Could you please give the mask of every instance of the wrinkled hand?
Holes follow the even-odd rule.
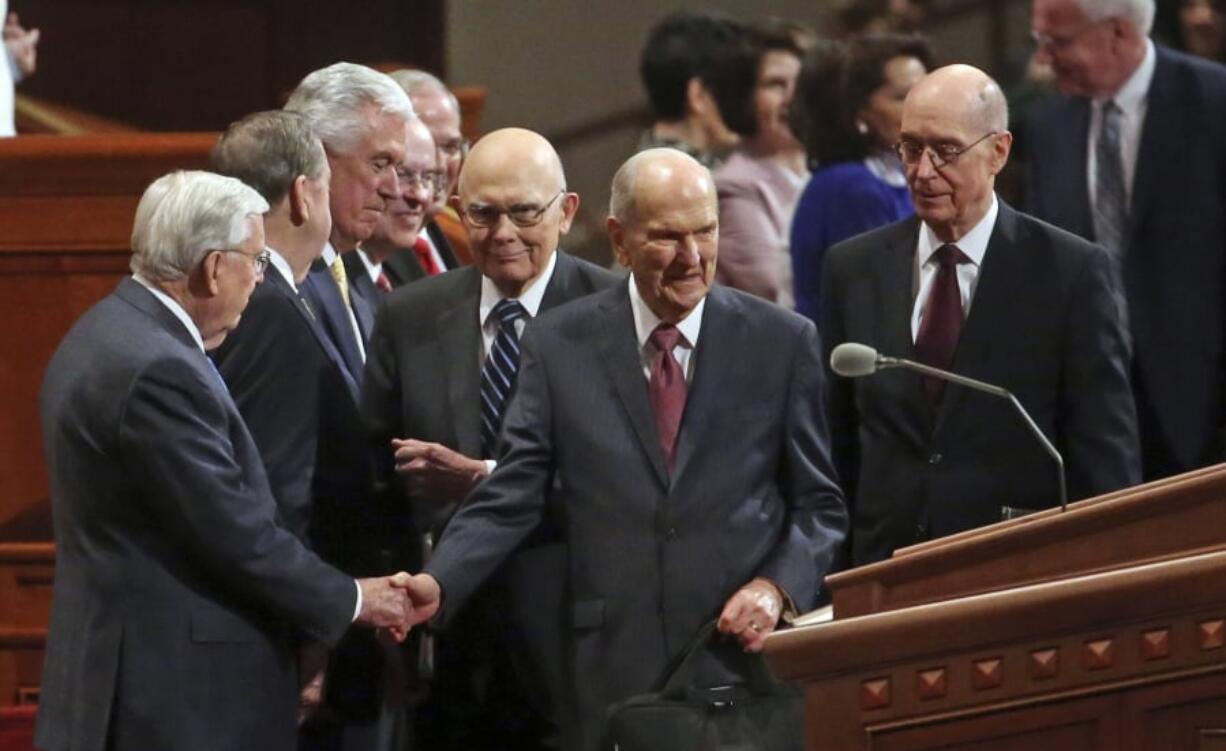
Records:
[[[312,643],[303,647],[300,652],[300,680],[301,684],[298,711],[298,725],[300,726],[320,711],[323,703],[325,674],[328,658],[328,650],[324,645]]]
[[[395,471],[406,480],[411,497],[426,499],[443,504],[462,500],[475,485],[488,474],[486,462],[478,459],[473,459],[440,444],[408,439],[393,439],[392,446],[395,456]]]
[[[778,588],[767,579],[755,578],[735,593],[727,602],[720,616],[717,627],[720,632],[736,636],[747,652],[760,652],[764,647],[765,639],[775,628],[782,612],[783,598]]]
[[[441,604],[441,587],[435,578],[429,574],[423,573],[412,576],[397,576],[393,582],[393,586],[401,587],[408,597],[411,603],[411,612],[409,620],[409,626],[415,626],[428,620],[436,614]]]
[[[40,36],[40,31],[36,29],[27,30],[22,27],[16,13],[10,13],[6,19],[3,30],[3,38],[6,46],[13,56],[23,76],[27,76],[35,72],[37,59],[37,46]]]
[[[362,606],[356,622],[371,627],[388,629],[392,636],[399,642],[405,639],[411,626],[412,605],[405,590],[409,576],[406,572],[400,572],[393,576],[361,579],[357,580],[362,592]]]

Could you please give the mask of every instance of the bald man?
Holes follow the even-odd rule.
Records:
[[[887,355],[909,358],[1010,389],[1065,458],[1069,497],[1076,500],[1136,484],[1140,478],[1136,417],[1129,386],[1130,345],[1122,317],[1118,285],[1107,253],[1097,246],[1009,208],[994,193],[994,181],[1008,160],[1012,140],[1005,101],[997,84],[976,68],[959,64],[934,71],[913,88],[904,103],[899,154],[905,169],[917,216],[832,247],[824,270],[822,330],[828,350],[846,341],[866,343]],[[901,370],[854,381],[833,377],[830,409],[835,457],[852,510],[852,561],[858,565],[890,557],[895,549],[1059,503],[1055,466],[1007,401]]]
[[[437,536],[464,496],[493,467],[498,455],[498,436],[505,407],[515,388],[519,335],[542,312],[616,283],[618,276],[558,250],[579,205],[579,196],[567,190],[561,163],[551,144],[534,132],[507,128],[488,134],[474,147],[460,174],[457,206],[474,253],[474,264],[407,285],[386,296],[371,340],[364,392],[364,411],[379,447],[400,478],[391,495],[407,492],[413,510],[412,531]],[[549,524],[544,521],[532,540],[505,568],[505,575],[438,641],[437,676],[430,700],[418,712],[418,734],[425,749],[460,749],[556,747],[556,724],[550,719],[560,680],[560,627],[564,558]],[[402,496],[388,507],[406,505]]]
[[[565,510],[561,533],[568,546],[568,587],[566,749],[596,750],[607,708],[615,702],[649,690],[705,624],[715,618],[723,635],[697,670],[696,688],[743,683],[756,652],[787,609],[809,610],[816,602],[818,587],[845,532],[846,512],[834,478],[820,398],[823,382],[818,335],[811,321],[749,295],[713,285],[718,245],[718,212],[710,171],[678,150],[660,147],[635,154],[614,176],[608,231],[618,259],[632,270],[630,280],[542,317],[525,337],[518,393],[507,414],[499,466],[460,509],[411,591],[419,617],[428,617],[443,603],[437,621],[447,624],[484,581],[553,509]]]

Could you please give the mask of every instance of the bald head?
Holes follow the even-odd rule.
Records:
[[[519,297],[548,266],[563,234],[567,232],[579,203],[578,195],[566,192],[561,161],[550,143],[537,133],[525,129],[509,128],[492,132],[484,137],[473,147],[460,173],[457,208],[462,216],[476,263],[506,297]]]
[[[675,323],[685,318],[707,294],[715,274],[718,240],[718,212],[716,191],[709,170],[687,155],[675,149],[659,148],[637,153],[621,166],[613,179],[608,232],[618,261],[631,269],[638,290],[645,303],[663,321]]]
[[[1002,132],[1008,129],[1008,107],[1006,99],[999,85],[984,72],[970,65],[956,64],[939,68],[921,80],[908,95],[906,106],[937,106],[956,109],[970,128],[985,132]]]

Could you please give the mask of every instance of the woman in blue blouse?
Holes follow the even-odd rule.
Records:
[[[892,148],[899,138],[902,104],[910,89],[932,67],[932,53],[925,39],[914,35],[876,34],[828,44],[816,49],[807,63],[800,85],[801,102],[794,109],[797,133],[804,143],[814,171],[799,200],[792,225],[790,241],[796,310],[817,322],[819,315],[821,264],[826,249],[840,241],[906,217],[913,212],[902,167]]]

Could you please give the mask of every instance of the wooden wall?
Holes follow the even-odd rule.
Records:
[[[219,130],[248,112],[275,107],[307,72],[340,60],[364,63],[395,60],[444,75],[445,0],[364,0],[353,5],[322,0],[10,0],[9,9],[20,14],[24,26],[41,28],[38,73],[19,86],[23,93],[150,129],[188,131]]]

